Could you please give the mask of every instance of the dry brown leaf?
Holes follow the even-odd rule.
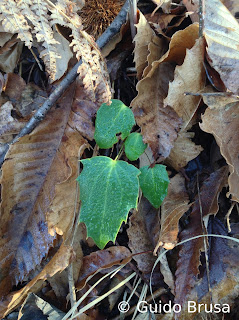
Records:
[[[191,49],[194,45],[197,38],[198,40],[198,34],[199,28],[197,23],[189,25],[186,29],[178,31],[172,36],[169,46],[169,50],[157,61],[152,62],[152,68],[148,75],[149,76],[151,76],[157,68],[160,63],[165,62],[173,62],[179,64],[177,65],[181,65],[183,62],[186,54],[186,50]]]
[[[164,40],[158,37],[153,30],[143,14],[140,11],[140,16],[138,24],[136,24],[137,29],[137,33],[134,39],[135,44],[134,55],[134,61],[136,66],[137,74],[137,78],[140,79],[143,77],[145,77],[151,68],[152,62],[159,59],[162,55],[164,48]]]
[[[163,108],[163,99],[167,96],[168,84],[173,77],[173,66],[168,63],[161,63],[154,72],[150,71],[151,76],[148,75],[137,84],[138,95],[131,103],[137,124],[141,127],[143,138],[145,143],[148,143],[153,153],[155,160],[162,160],[168,157],[173,146],[173,144],[177,137],[177,133],[181,124],[181,120],[176,113],[171,107]]]
[[[239,160],[238,156],[239,150],[239,134],[238,130],[239,126],[239,102],[235,102],[216,108],[208,108],[205,113],[202,117],[203,122],[199,125],[203,131],[213,134],[217,143],[220,148],[221,154],[225,159],[229,167],[230,175],[228,180],[229,186],[229,192],[232,196],[232,200],[239,202],[239,191],[238,187],[239,169]],[[215,97],[215,99],[221,99],[219,98]],[[214,99],[214,104],[216,103]]]
[[[134,60],[137,72],[137,79],[141,79],[145,68],[146,68],[148,64],[147,61],[147,57],[149,54],[149,49],[148,47],[150,43],[155,35],[155,33],[152,28],[151,28],[144,15],[140,12],[138,25],[136,23],[137,32],[136,36],[134,38],[135,47],[134,52]]]
[[[202,225],[202,219],[209,215],[216,215],[218,211],[218,197],[222,189],[227,183],[228,170],[226,165],[210,175],[208,179],[204,182],[200,192],[200,201],[199,198],[195,201],[190,217],[190,221],[187,227],[180,233],[180,241],[182,241],[195,236],[204,234],[204,229]],[[189,296],[192,288],[195,286],[199,272],[200,260],[200,255],[204,248],[204,242],[203,238],[197,238],[199,239],[192,240],[180,246],[179,258],[177,264],[177,270],[175,274],[176,278],[175,297],[175,303],[179,303],[182,307],[186,301],[190,300]]]
[[[200,145],[196,145],[191,139],[194,138],[194,132],[191,132],[183,131],[179,133],[178,137],[175,141],[173,148],[170,153],[169,157],[166,159],[165,163],[173,168],[178,171],[186,166],[188,162],[195,158],[200,154],[203,149]]]
[[[239,67],[239,28],[238,22],[220,0],[211,0],[209,1],[205,1],[204,30],[205,38],[207,42],[207,52],[210,59],[210,63],[220,75],[223,82],[229,90],[237,94],[239,93],[239,83],[238,79]]]
[[[155,257],[151,254],[154,246],[148,232],[146,224],[146,220],[150,218],[148,217],[154,215],[153,219],[156,226],[157,224],[159,230],[159,219],[158,210],[152,207],[148,201],[143,197],[142,197],[138,207],[138,211],[135,210],[129,220],[129,227],[127,230],[127,234],[129,238],[129,242],[128,243],[129,247],[133,254],[135,253],[146,252],[143,254],[133,256],[133,258],[137,263],[138,269],[142,272],[146,274],[150,274],[152,270],[153,266],[155,262]],[[153,230],[150,230],[152,235]]]
[[[71,177],[72,171],[71,165],[73,160],[77,162],[78,151],[80,147],[84,145],[85,141],[77,131],[73,131],[68,123],[71,112],[71,106],[74,90],[74,86],[73,85],[61,99],[57,107],[49,113],[43,122],[30,134],[22,138],[16,143],[10,147],[2,167],[2,178],[1,182],[2,188],[1,216],[0,231],[1,237],[0,244],[3,249],[0,254],[0,266],[2,275],[0,285],[0,290],[1,294],[5,294],[10,290],[12,285],[16,284],[20,281],[33,269],[40,263],[42,259],[47,253],[55,236],[49,235],[46,219],[46,213],[50,212],[52,202],[56,193],[56,186],[64,182]],[[62,198],[61,211],[63,206],[69,207],[68,200],[63,193]],[[74,211],[67,214],[74,217]],[[72,190],[73,194],[77,191]]]
[[[93,140],[94,136],[94,131],[95,129],[93,120],[97,111],[100,106],[100,104],[92,101],[85,91],[84,85],[83,85],[81,80],[77,78],[76,82],[77,82],[75,94],[73,103],[72,107],[72,111],[73,111],[70,115],[69,123],[72,128],[76,128],[80,133],[88,139]]]
[[[192,124],[190,123],[197,109],[201,99],[201,97],[190,95],[185,96],[185,91],[189,92],[196,93],[203,89],[205,85],[205,72],[203,64],[204,58],[204,42],[201,38],[196,41],[194,46],[186,51],[186,55],[183,64],[175,68],[175,73],[174,80],[169,83],[169,88],[168,95],[164,101],[164,106],[170,105],[183,120],[183,124],[178,137],[170,154],[168,163],[175,169],[178,170],[187,165],[187,163],[199,155],[199,153],[203,150],[201,146],[196,146],[189,138],[194,134],[185,132],[190,129]]]
[[[185,179],[180,175],[182,174],[178,174],[171,179],[170,178],[170,183],[168,189],[168,193],[162,204],[161,209],[161,227],[158,244],[155,249],[155,252],[158,247],[162,246],[166,249],[172,249],[175,245],[177,243],[177,239],[179,228],[178,224],[179,220],[182,216],[190,207],[189,202],[189,198],[185,186]]]
[[[14,101],[19,100],[22,94],[22,93],[26,86],[26,82],[24,80],[20,75],[12,73],[8,73],[7,75],[5,87],[4,91],[7,96],[8,96],[10,100]]]
[[[97,271],[102,271],[103,269],[107,269],[112,267],[115,265],[122,265],[125,261],[129,262],[131,260],[132,256],[131,252],[126,247],[120,246],[114,246],[103,250],[99,250],[88,255],[83,258],[83,263],[82,267],[76,288],[80,290],[85,286],[87,279]]]
[[[196,40],[195,45],[191,49],[187,49],[185,58],[183,64],[180,66],[176,66],[174,74],[174,80],[169,83],[169,87],[168,94],[164,102],[164,106],[168,105],[172,107],[183,120],[182,130],[185,130],[188,126],[196,111],[201,97],[191,95],[185,96],[185,92],[197,93],[205,87],[205,72],[203,64],[204,58],[204,43],[202,38]]]
[[[0,317],[3,318],[17,307],[22,304],[22,303],[30,292],[35,293],[40,290],[43,285],[44,281],[50,277],[63,270],[69,265],[73,257],[73,251],[72,247],[62,244],[60,248],[51,260],[38,275],[19,291],[11,293],[4,299],[0,303]]]
[[[211,237],[208,238],[209,244],[208,254],[209,260],[209,272],[207,273],[205,266],[203,266],[200,279],[194,288],[188,292],[189,301],[194,301],[199,304],[210,306],[210,303],[215,304],[223,304],[225,303],[230,305],[229,319],[237,319],[237,299],[239,292],[239,284],[238,249],[238,245],[233,241],[226,239]],[[208,233],[217,235],[228,236],[227,230],[221,221],[215,217],[210,219],[208,227]],[[187,302],[186,300],[185,303],[182,307],[182,311],[179,318],[181,320],[191,320],[195,319],[196,313],[188,313]],[[204,308],[201,308],[199,319],[206,319],[208,314],[203,311]],[[210,293],[208,287],[208,278],[210,282]],[[215,318],[216,319],[221,319],[221,315]]]

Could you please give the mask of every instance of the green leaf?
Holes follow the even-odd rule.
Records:
[[[81,160],[84,166],[82,172],[77,179],[80,186],[80,199],[82,202],[80,216],[80,220],[86,224],[88,236],[93,238],[98,247],[102,249],[110,240],[115,241],[118,232],[122,222],[127,220],[128,211],[132,208],[136,208],[138,199],[139,187],[138,175],[140,174],[140,170],[124,161],[117,161],[107,157],[101,156]]]
[[[152,168],[148,167],[150,166],[145,166],[140,169],[141,173],[139,177],[140,188],[141,188],[144,195],[150,202],[155,208],[159,208],[164,199],[167,194],[167,192],[169,181],[168,175],[166,169],[167,168],[163,165],[157,164]]]
[[[125,142],[125,153],[128,159],[132,161],[134,161],[138,159],[140,155],[144,153],[144,152],[147,147],[147,143],[146,145],[143,141],[142,135],[139,133],[133,132],[135,133],[131,133],[127,138]]]
[[[128,107],[120,100],[112,99],[112,104],[109,106],[103,103],[97,112],[95,127],[95,133],[94,137],[99,147],[103,149],[107,149],[112,147],[118,141],[118,137],[116,135],[121,133],[121,139],[125,139],[129,135],[132,128],[135,123],[134,116],[132,110]]]

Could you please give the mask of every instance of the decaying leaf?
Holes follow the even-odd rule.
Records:
[[[222,189],[227,183],[227,179],[228,171],[227,167],[223,167],[210,175],[208,179],[204,183],[200,191],[200,197],[195,201],[190,217],[190,221],[186,229],[181,232],[180,237],[180,242],[191,237],[204,234],[204,228],[202,224],[203,218],[209,215],[215,215],[218,211],[218,196]],[[177,264],[175,294],[175,303],[179,303],[182,307],[189,298],[191,290],[195,285],[199,274],[200,259],[200,255],[204,248],[204,242],[203,238],[197,238],[199,239],[192,240],[180,246],[179,258]]]
[[[0,303],[0,317],[3,318],[23,302],[29,293],[30,292],[36,293],[40,290],[44,282],[47,278],[51,277],[58,272],[60,272],[66,268],[72,260],[73,256],[73,251],[71,246],[67,246],[63,244],[51,260],[39,274],[24,287],[18,291],[10,294],[3,300]]]
[[[205,72],[203,64],[204,56],[204,43],[203,39],[198,39],[193,47],[187,50],[186,53],[185,59],[182,65],[175,68],[174,80],[169,83],[169,88],[168,95],[164,101],[165,106],[169,105],[174,109],[179,116],[183,119],[183,123],[179,135],[169,156],[168,161],[172,167],[173,167],[177,170],[187,165],[187,163],[196,157],[202,151],[202,147],[196,145],[189,139],[191,134],[192,138],[194,133],[186,133],[192,126],[191,121],[198,107],[201,97],[190,95],[185,96],[185,91],[193,93],[196,93],[203,89],[205,85]]]
[[[161,160],[169,156],[170,152],[177,137],[177,133],[182,122],[174,110],[170,107],[163,108],[163,99],[167,96],[168,84],[173,77],[173,67],[168,63],[161,63],[151,76],[148,76],[140,81],[137,85],[138,95],[131,103],[137,124],[141,127],[144,143],[148,143],[153,152],[155,160]]]
[[[203,122],[200,125],[201,129],[206,132],[213,134],[220,149],[222,155],[225,159],[229,167],[230,175],[228,180],[229,186],[229,192],[232,196],[232,200],[239,201],[238,179],[239,175],[239,160],[238,156],[239,150],[239,145],[238,143],[239,139],[238,135],[239,119],[239,102],[234,102],[221,107],[210,108],[210,104],[204,115],[202,117]],[[217,97],[214,97],[214,105],[216,102]]]
[[[138,210],[133,213],[129,220],[129,229],[128,227],[127,232],[129,239],[129,247],[133,254],[136,253],[132,258],[136,261],[138,269],[141,271],[146,279],[150,277],[152,269],[154,265],[156,258],[154,257],[152,252],[157,240],[160,228],[159,215],[158,209],[155,209],[143,195],[139,204]],[[152,276],[152,284],[159,285],[159,281],[163,280],[159,265],[158,264]]]
[[[239,45],[239,26],[237,21],[229,11],[222,3],[220,0],[212,0],[208,1],[205,1],[204,30],[205,38],[207,42],[207,52],[210,59],[210,63],[220,75],[223,82],[229,90],[237,94],[239,93],[239,83],[238,79],[239,67],[239,53],[238,49]]]
[[[190,301],[195,301],[198,307],[200,302],[204,306],[200,308],[200,318],[204,318],[209,314],[204,311],[205,305],[207,305],[207,310],[210,310],[210,305],[220,304],[220,307],[224,306],[224,315],[229,317],[229,319],[233,319],[237,317],[237,307],[235,306],[239,291],[239,284],[238,279],[239,275],[238,260],[238,244],[231,240],[215,237],[208,237],[209,246],[208,251],[209,267],[208,274],[204,265],[201,273],[200,280],[198,280],[194,288],[188,293],[190,297]],[[222,222],[216,218],[212,217],[209,221],[208,228],[208,233],[218,235],[227,236],[228,234],[226,229]],[[182,307],[182,311],[179,318],[181,320],[191,320],[195,319],[195,312],[188,313],[187,302]],[[215,319],[221,319],[221,314],[217,316],[215,313]],[[211,291],[209,292],[208,278],[210,285]],[[229,309],[224,303],[225,304],[230,305]]]
[[[167,195],[163,202],[161,209],[161,228],[158,242],[156,246],[155,251],[162,245],[165,249],[172,249],[175,245],[177,243],[177,239],[179,228],[178,224],[179,220],[182,216],[190,207],[189,202],[189,198],[185,188],[185,179],[179,174],[175,175],[170,181]]]
[[[94,252],[87,256],[83,257],[83,264],[78,281],[77,288],[79,290],[83,288],[88,278],[92,275],[97,271],[103,271],[103,269],[108,269],[116,265],[121,265],[131,260],[132,256],[131,252],[126,247],[120,246],[112,247],[107,249],[101,250]]]
[[[77,131],[72,130],[68,123],[71,112],[71,105],[74,89],[73,85],[62,98],[57,108],[49,113],[45,119],[32,133],[21,138],[18,142],[11,146],[6,156],[5,161],[2,167],[2,177],[1,181],[2,191],[1,214],[0,232],[1,236],[0,244],[2,249],[0,255],[0,266],[2,275],[0,285],[0,290],[1,294],[5,294],[26,275],[40,263],[42,259],[47,253],[55,236],[48,234],[48,227],[45,214],[50,212],[52,202],[56,193],[56,186],[70,178],[72,173],[71,161],[78,161],[77,157],[79,149],[86,142]],[[72,199],[67,199],[63,193],[61,207],[74,207],[74,188]],[[74,215],[74,211],[67,214]]]
[[[129,229],[128,227],[127,232],[129,239],[129,248],[131,249],[132,253],[136,253],[145,252],[145,253],[138,255],[133,256],[133,258],[137,263],[138,268],[142,273],[150,274],[150,273],[155,262],[155,258],[152,254],[152,252],[147,252],[153,250],[153,244],[149,236],[145,221],[149,218],[149,215],[154,215],[155,226],[158,224],[159,229],[159,223],[158,210],[152,207],[148,201],[143,197],[140,202],[139,206],[138,211],[134,211],[129,220]]]

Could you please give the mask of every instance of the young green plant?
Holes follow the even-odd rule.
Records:
[[[102,156],[81,160],[83,166],[83,170],[77,179],[80,187],[80,199],[82,203],[80,215],[80,221],[85,223],[87,230],[87,236],[92,237],[94,241],[99,248],[103,249],[109,241],[115,242],[118,232],[123,221],[127,222],[127,217],[130,209],[137,208],[138,196],[140,187],[144,195],[151,203],[155,208],[159,208],[167,193],[169,180],[165,166],[157,164],[152,168],[148,166],[139,169],[125,161],[110,158]],[[97,144],[101,149],[108,149],[118,142],[119,137],[124,140],[125,152],[127,158],[131,161],[136,161],[144,151],[147,146],[143,142],[142,136],[138,133],[130,133],[135,123],[133,111],[119,100],[113,99],[111,105],[102,104],[97,113],[96,120],[94,137]]]

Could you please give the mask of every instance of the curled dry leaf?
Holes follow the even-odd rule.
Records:
[[[227,183],[228,170],[226,165],[210,175],[208,179],[204,182],[200,192],[200,197],[195,201],[190,217],[190,221],[186,229],[181,232],[180,237],[180,241],[182,241],[195,236],[204,234],[204,228],[202,224],[202,219],[209,215],[215,215],[218,211],[218,197],[222,189]],[[204,242],[203,238],[197,238],[199,239],[192,240],[180,246],[179,258],[177,264],[177,269],[175,274],[176,278],[175,297],[175,303],[179,303],[182,307],[186,301],[188,301],[190,295],[191,289],[195,286],[199,272],[200,260],[201,251],[204,251]]]
[[[173,71],[174,69],[172,65],[168,63],[161,63],[158,68],[154,69],[154,73],[141,80],[137,85],[138,95],[131,103],[137,124],[141,127],[144,143],[148,143],[153,153],[155,160],[162,160],[169,156],[170,152],[177,137],[181,121],[176,112],[170,107],[163,108],[163,99],[167,96],[168,84],[173,77]]]
[[[168,193],[166,197],[163,202],[161,209],[161,228],[158,242],[156,246],[155,251],[162,245],[165,249],[172,249],[175,245],[177,243],[177,239],[179,228],[178,224],[179,220],[182,216],[190,207],[189,202],[189,198],[185,186],[185,179],[179,174],[178,174],[171,179],[170,178],[170,183],[168,189]]]
[[[140,12],[139,22],[136,24],[137,32],[136,36],[134,38],[135,45],[134,54],[134,61],[136,66],[137,74],[138,79],[145,77],[151,68],[151,65],[153,61],[157,60],[161,57],[163,48],[163,44],[164,42],[162,38],[159,38],[149,24],[144,15]]]
[[[210,104],[204,115],[202,117],[202,122],[200,126],[202,130],[213,135],[220,149],[222,155],[225,159],[229,167],[230,175],[228,180],[229,186],[229,192],[232,196],[232,200],[239,202],[238,178],[239,176],[239,160],[238,156],[239,152],[239,134],[238,130],[239,124],[239,102],[234,102],[221,107],[210,108]],[[213,104],[216,104],[216,99],[221,99],[215,96]]]
[[[74,170],[71,166],[73,161],[77,162],[78,149],[85,144],[85,140],[81,136],[76,130],[72,130],[68,123],[71,112],[71,105],[74,89],[73,85],[61,99],[58,106],[48,114],[44,121],[30,134],[23,137],[16,143],[10,147],[2,167],[2,177],[1,181],[2,191],[0,234],[1,236],[0,244],[3,249],[0,254],[0,267],[2,276],[0,283],[0,291],[2,295],[7,293],[11,289],[12,285],[16,284],[20,281],[41,262],[42,258],[46,255],[56,235],[48,234],[48,227],[46,219],[46,213],[50,213],[55,208],[51,206],[60,183],[67,181]],[[70,207],[73,211],[68,213],[73,219],[75,194],[72,191],[71,199],[66,198],[64,192],[62,196],[61,211],[64,212],[63,207]]]
[[[186,54],[186,50],[191,49],[194,45],[197,38],[198,40],[198,35],[199,27],[197,23],[189,25],[187,28],[183,29],[185,30],[180,30],[174,33],[172,37],[170,42],[168,51],[158,60],[154,61],[152,64],[152,68],[148,75],[149,76],[151,76],[160,63],[165,62],[171,62],[176,63],[180,66],[183,62]]]
[[[205,38],[207,42],[207,52],[210,59],[210,63],[220,75],[222,80],[228,89],[234,93],[239,94],[239,83],[238,79],[239,67],[239,36],[238,38],[239,30],[239,26],[237,21],[226,7],[222,3],[220,0],[212,0],[208,1],[205,1],[204,30]]]
[[[149,53],[148,47],[155,33],[151,27],[150,26],[143,14],[140,12],[138,25],[136,23],[137,32],[136,36],[134,38],[135,45],[134,54],[134,60],[137,72],[137,78],[140,79],[142,78],[143,72],[147,65],[147,57]]]
[[[174,109],[178,115],[182,118],[183,122],[178,138],[176,140],[173,148],[168,159],[168,163],[177,170],[187,165],[187,163],[199,155],[199,153],[203,150],[201,146],[195,145],[189,138],[194,136],[194,134],[186,132],[191,128],[192,124],[191,121],[197,109],[201,99],[201,96],[185,95],[185,91],[193,93],[196,93],[203,89],[205,85],[205,72],[203,64],[204,56],[204,42],[202,38],[196,40],[195,44],[191,49],[187,49],[185,58],[183,64],[175,68],[174,79],[173,81],[169,83],[169,89],[168,94],[164,102],[164,106],[168,105]]]
[[[131,260],[132,256],[131,252],[126,247],[120,246],[114,246],[103,250],[99,250],[88,255],[83,258],[83,263],[78,281],[77,288],[79,290],[85,286],[87,279],[97,271],[101,271],[101,270],[110,268],[116,265],[121,265]]]
[[[45,280],[54,275],[58,272],[60,272],[66,268],[71,262],[73,258],[73,250],[71,246],[67,246],[62,244],[58,251],[51,260],[38,275],[25,286],[21,289],[8,295],[5,299],[0,301],[0,317],[3,318],[17,307],[22,304],[30,292],[36,293],[41,289]]]

